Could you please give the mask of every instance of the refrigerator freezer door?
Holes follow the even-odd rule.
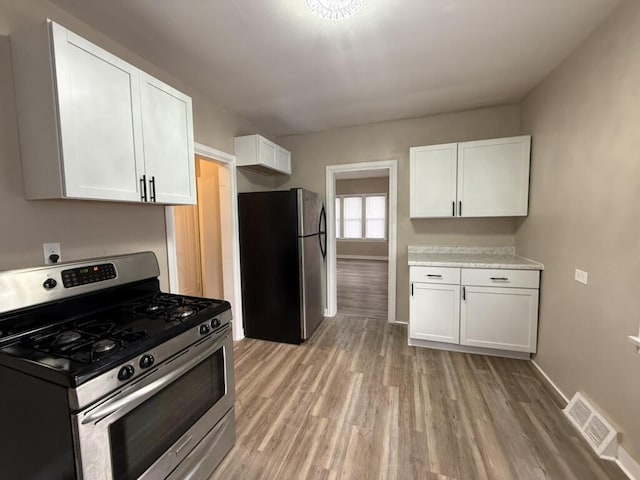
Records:
[[[320,229],[320,215],[323,207],[320,195],[314,192],[302,189],[297,189],[299,224],[298,236],[307,236],[319,233]]]
[[[299,247],[296,194],[290,190],[282,192],[241,193],[238,198],[242,293],[245,335],[250,338],[297,344],[301,343],[301,320],[298,316],[301,310],[300,287]]]
[[[319,243],[319,234],[307,237],[299,238],[301,255],[300,282],[302,300],[301,305],[301,319],[302,337],[305,341],[310,338],[316,330],[324,318],[324,308],[322,294],[322,281],[323,259]]]

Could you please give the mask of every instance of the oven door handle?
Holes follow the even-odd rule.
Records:
[[[149,398],[185,373],[202,360],[211,355],[214,351],[218,350],[227,338],[229,338],[229,333],[225,332],[226,334],[209,347],[194,358],[178,368],[170,372],[153,382],[121,398],[110,401],[96,408],[93,412],[89,412],[81,421],[82,424],[98,422],[115,412],[132,403],[138,403]]]

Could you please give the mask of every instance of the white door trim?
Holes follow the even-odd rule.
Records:
[[[396,323],[396,288],[397,236],[397,160],[388,160],[326,166],[326,201],[328,241],[327,250],[327,305],[325,316],[331,317],[337,314],[336,252],[335,221],[335,177],[337,173],[371,170],[388,170],[389,176],[389,200],[388,277],[388,323]]]
[[[237,198],[236,157],[232,155],[195,142],[195,154],[205,159],[221,163],[223,168],[227,169],[230,175],[230,199],[232,223],[232,232],[233,272],[234,298],[228,300],[232,303],[233,315],[233,336],[236,341],[244,338],[242,310],[242,298],[240,274],[239,233]],[[165,211],[169,281],[169,292],[176,293],[179,289],[174,224],[173,207],[166,207]]]

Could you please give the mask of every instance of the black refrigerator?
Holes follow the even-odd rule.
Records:
[[[320,195],[301,188],[295,188],[287,191],[277,191],[241,193],[238,199],[240,251],[244,330],[246,337],[286,343],[299,344],[310,338],[323,320],[324,311],[322,282],[326,249],[326,216]]]

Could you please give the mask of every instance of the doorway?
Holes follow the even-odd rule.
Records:
[[[387,283],[386,287],[387,299],[387,307],[386,318],[389,323],[395,323],[396,297],[396,260],[397,238],[397,160],[368,162],[350,164],[326,166],[327,225],[328,237],[327,266],[327,307],[326,316],[335,316],[338,311],[338,247],[337,249],[338,224],[344,211],[344,205],[338,213],[336,200],[339,196],[337,188],[337,180],[366,177],[388,177],[388,193],[386,197],[388,222],[385,242],[387,246],[386,256],[387,264]],[[370,256],[369,260],[380,260],[381,255],[378,251],[376,255],[364,255],[364,257]],[[348,254],[342,254],[343,259],[348,259]],[[381,268],[373,264],[373,270]]]
[[[235,157],[196,143],[195,148],[196,153],[197,205],[166,207],[166,221],[170,292],[187,295],[228,300],[232,306],[234,340],[243,339],[240,277],[235,167]]]

